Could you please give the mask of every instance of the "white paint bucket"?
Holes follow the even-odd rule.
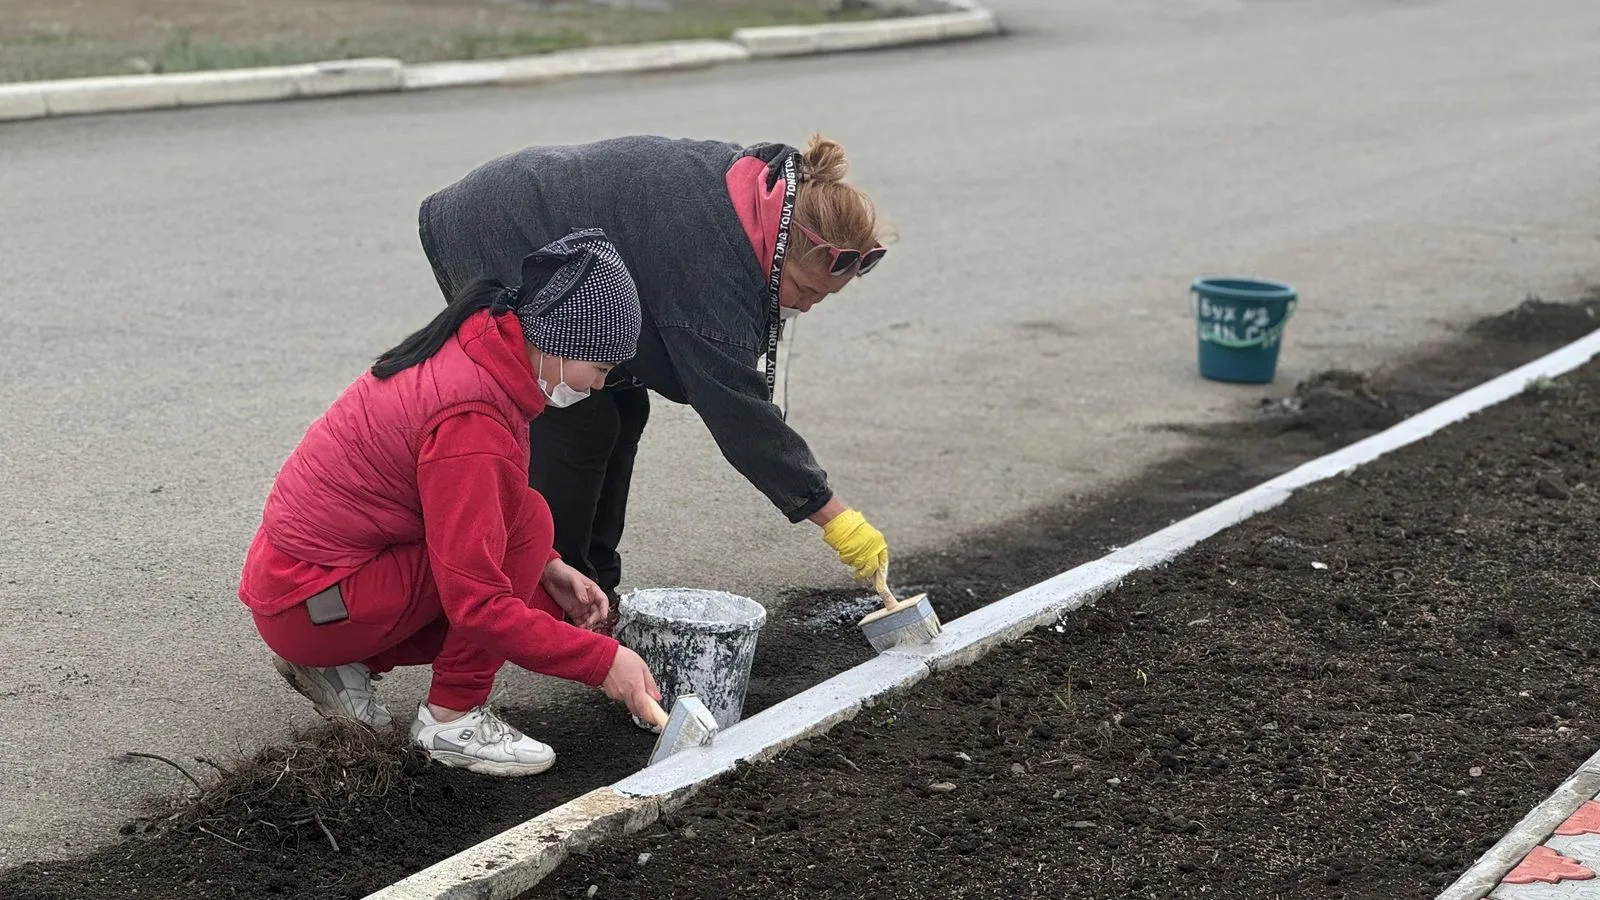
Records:
[[[649,666],[662,693],[662,706],[670,709],[677,696],[694,693],[711,712],[722,730],[740,720],[759,633],[767,618],[766,610],[753,600],[726,592],[686,588],[659,588],[634,591],[621,598],[615,634],[619,642],[638,653]]]

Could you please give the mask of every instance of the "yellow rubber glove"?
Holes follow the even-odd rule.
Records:
[[[847,510],[833,518],[823,527],[823,539],[838,554],[841,561],[853,570],[856,577],[863,580],[872,580],[878,571],[888,566],[889,554],[887,543],[882,533],[867,522],[860,512]]]

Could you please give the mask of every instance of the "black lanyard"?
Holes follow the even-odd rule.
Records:
[[[769,317],[768,340],[765,375],[769,402],[775,401],[775,386],[777,354],[782,327],[779,298],[782,268],[794,214],[797,185],[795,154],[791,153],[785,158],[784,167],[785,193],[780,220],[780,226],[775,244],[769,283]]]

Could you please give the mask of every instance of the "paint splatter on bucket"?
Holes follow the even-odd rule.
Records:
[[[686,588],[659,588],[634,591],[620,599],[616,638],[624,645],[638,653],[650,668],[662,693],[662,705],[669,709],[678,695],[693,693],[707,706],[723,730],[740,720],[759,633],[767,618],[766,610],[756,601],[726,592]]]

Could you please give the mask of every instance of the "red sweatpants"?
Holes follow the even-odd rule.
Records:
[[[469,642],[452,631],[422,543],[394,547],[343,580],[338,586],[350,618],[331,624],[313,624],[303,603],[271,616],[255,615],[256,627],[269,647],[282,658],[308,667],[326,667],[363,662],[379,675],[398,666],[432,664],[433,672],[428,701],[447,709],[467,710],[486,702],[505,657]],[[539,584],[551,548],[534,541],[507,549],[505,571],[518,598],[560,620],[566,615]]]

